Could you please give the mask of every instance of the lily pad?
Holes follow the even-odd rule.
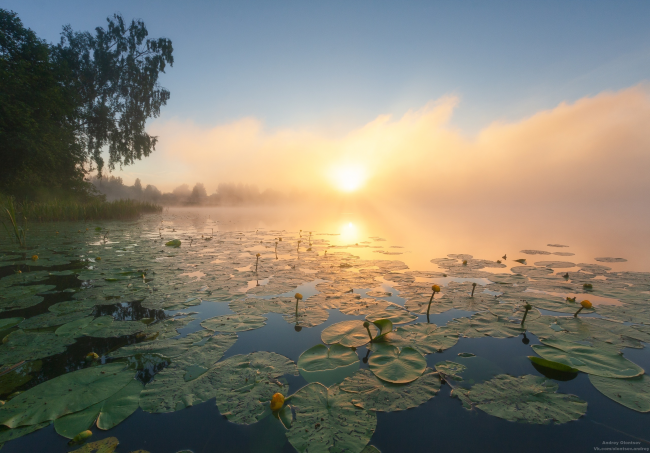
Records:
[[[605,377],[620,378],[628,378],[637,376],[643,374],[644,370],[618,353],[554,338],[550,338],[541,341],[542,345],[533,345],[534,351],[545,359],[556,362],[562,363],[586,373]]]
[[[575,373],[579,372],[579,370],[561,363],[548,360],[539,357],[533,356],[528,356],[529,360],[535,364],[547,368],[567,373]]]
[[[16,330],[5,337],[4,344],[0,344],[0,364],[13,364],[25,360],[35,360],[66,352],[67,346],[75,342],[74,338],[66,336],[58,336],[51,332],[26,332],[22,330]]]
[[[343,346],[350,347],[359,347],[369,342],[370,340],[367,329],[363,325],[363,320],[350,320],[348,321],[343,321],[329,326],[322,331],[321,336],[322,341],[327,344],[339,343]],[[373,338],[377,336],[376,328],[371,324],[374,327],[370,327]],[[372,332],[373,328],[376,332]]]
[[[397,304],[393,304],[372,311],[366,316],[366,320],[372,322],[381,319],[388,319],[394,324],[404,324],[417,319],[417,316],[409,312]]]
[[[124,364],[114,363],[79,370],[59,376],[44,382],[24,392],[7,402],[0,411],[0,423],[12,428],[25,425],[32,425],[50,420],[54,420],[64,415],[80,411],[106,399],[126,386],[134,378],[134,372],[124,369]]]
[[[574,395],[557,393],[558,385],[542,377],[528,375],[517,377],[503,374],[495,377],[489,381],[472,386],[469,392],[465,393],[472,405],[489,414],[507,420],[535,424],[547,424],[552,421],[558,424],[576,420],[586,413],[587,404]]]
[[[351,394],[341,391],[338,385],[328,388],[318,383],[311,383],[297,391],[292,397],[291,401],[295,410],[296,418],[287,434],[288,441],[300,452],[326,453],[345,452],[359,452],[366,446],[373,434],[376,427],[376,415],[372,412],[357,407],[351,403]]]
[[[450,331],[444,327],[439,329],[435,324],[421,323],[412,324],[398,327],[395,331],[388,334],[384,337],[383,342],[402,348],[407,347],[411,347],[417,350],[424,355],[436,352],[441,352],[454,346],[458,341],[458,334]],[[369,348],[374,348],[374,342]]]
[[[444,361],[436,363],[435,367],[437,371],[447,379],[450,379],[456,381],[461,381],[464,379],[458,375],[466,370],[465,366],[456,362],[450,361]]]
[[[426,368],[426,361],[420,352],[413,348],[407,347],[400,349],[394,346],[390,345],[378,343],[373,349],[373,353],[368,361],[370,370],[379,378],[387,382],[403,384],[411,382],[420,377]]]
[[[175,247],[180,247],[181,245],[181,241],[177,239],[173,240],[171,240],[165,243],[166,246]]]
[[[237,332],[257,329],[263,327],[266,323],[267,318],[261,316],[241,314],[232,314],[228,315],[223,315],[207,319],[201,322],[201,326],[209,330],[221,332]]]
[[[406,384],[397,384],[386,382],[377,378],[371,371],[363,369],[358,371],[353,375],[344,380],[340,385],[341,390],[353,394],[351,401],[357,407],[373,411],[380,411],[387,412],[404,410],[419,406],[435,396],[440,388],[440,380],[434,371],[430,369],[425,370],[424,374],[414,381]]]
[[[625,379],[609,378],[593,375],[589,375],[590,382],[602,393],[609,398],[629,408],[638,412],[650,412],[650,377],[645,374],[637,377]]]
[[[118,439],[114,437],[110,437],[97,441],[88,443],[84,445],[80,448],[72,451],[69,453],[113,453],[119,444]]]
[[[330,370],[349,365],[358,361],[358,357],[355,351],[348,347],[335,343],[329,349],[325,346],[320,344],[313,347],[307,350],[300,355],[297,365],[299,370],[311,372]]]

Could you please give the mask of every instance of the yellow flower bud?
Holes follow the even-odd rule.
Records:
[[[40,258],[36,255],[33,255],[31,258],[32,261],[36,261]]]
[[[101,259],[101,257],[96,257],[95,260],[100,261]]]
[[[302,300],[303,298],[302,294],[298,293],[296,293],[294,297],[299,300]]]
[[[99,355],[94,352],[91,352],[86,355],[86,359],[91,360],[95,360],[99,359]]]
[[[272,398],[270,405],[271,410],[274,411],[281,409],[284,404],[285,398],[283,394],[279,393],[275,393]]]
[[[433,285],[432,286],[432,290],[435,292],[440,292],[440,290],[441,290],[439,285],[435,284]]]
[[[587,309],[593,308],[592,307],[592,303],[588,300],[584,300],[580,302],[581,306]]]

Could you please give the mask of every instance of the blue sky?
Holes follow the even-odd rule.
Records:
[[[609,90],[617,90],[644,82],[650,73],[650,1],[436,2],[330,1],[326,2],[284,1],[267,2],[149,1],[65,1],[5,0],[2,7],[16,11],[27,26],[47,40],[56,41],[62,25],[70,23],[75,30],[89,30],[105,24],[105,17],[116,12],[145,21],[152,37],[166,36],[174,42],[175,65],[160,80],[172,95],[161,119],[189,120],[208,127],[250,116],[260,119],[270,129],[319,126],[346,130],[365,124],[381,114],[399,115],[446,95],[456,95],[461,100],[450,122],[469,136],[494,121],[517,121],[544,109]]]

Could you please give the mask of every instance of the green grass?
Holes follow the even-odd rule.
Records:
[[[10,220],[5,211],[9,209],[14,211],[14,220],[17,215],[20,219],[24,218],[31,222],[68,221],[115,220],[126,220],[136,218],[141,214],[162,212],[162,207],[153,203],[130,200],[119,200],[110,202],[100,201],[83,202],[54,200],[47,202],[34,202],[26,201],[21,203],[17,202],[12,198],[0,195],[0,205],[6,218],[2,221]]]

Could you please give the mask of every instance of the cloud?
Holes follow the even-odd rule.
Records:
[[[642,85],[617,92],[606,92],[571,103],[564,103],[516,122],[493,122],[474,137],[468,137],[448,124],[459,101],[451,96],[431,102],[398,118],[382,115],[360,128],[338,135],[318,128],[267,130],[258,118],[246,118],[213,127],[200,127],[190,121],[153,122],[149,132],[159,136],[158,150],[147,161],[137,164],[138,168],[153,168],[160,179],[153,176],[143,177],[144,181],[168,191],[182,182],[203,182],[210,193],[221,182],[240,182],[280,190],[298,189],[310,193],[328,193],[335,190],[337,171],[348,168],[358,168],[366,179],[363,192],[370,196],[411,200],[500,202],[549,201],[569,198],[574,200],[639,199],[648,193],[650,181],[646,174],[650,163],[650,135],[646,132],[650,119],[650,97],[646,86]]]

